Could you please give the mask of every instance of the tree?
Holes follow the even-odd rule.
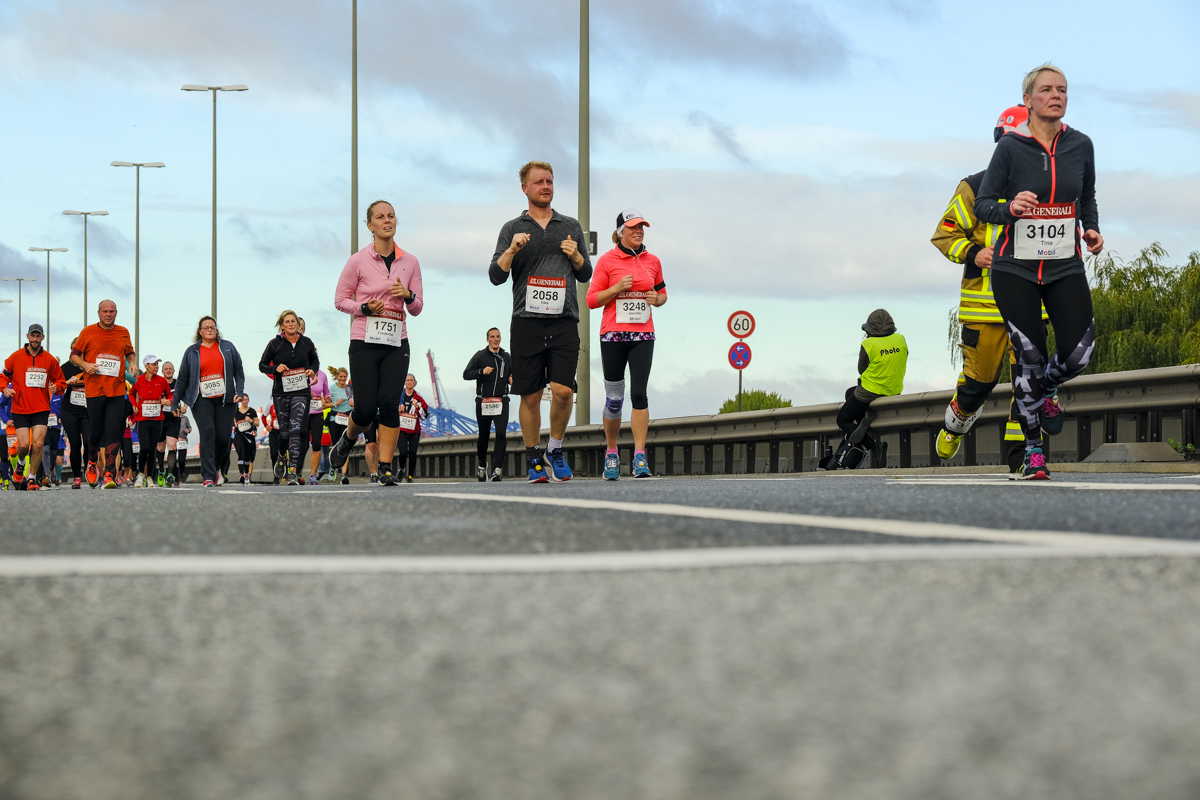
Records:
[[[742,411],[752,411],[792,407],[792,401],[783,397],[775,392],[767,392],[763,390],[749,390],[742,393]],[[726,400],[719,410],[720,414],[738,412],[738,402],[736,397]]]

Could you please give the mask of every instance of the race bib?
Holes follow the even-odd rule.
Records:
[[[176,447],[177,451],[186,451],[187,447],[187,441],[184,437],[177,440]]]
[[[497,397],[485,397],[481,399],[480,415],[489,417],[498,416],[502,413],[503,407],[503,398]]]
[[[237,430],[244,433],[252,431],[253,424],[248,420],[243,421],[238,423],[237,426]]]
[[[161,415],[162,411],[162,407],[161,402],[143,402],[141,406],[141,415],[144,417],[156,417]]]
[[[559,278],[535,276],[531,276],[527,279],[526,294],[526,311],[532,313],[559,315],[563,313],[566,295],[566,277]]]
[[[216,374],[202,377],[200,383],[200,395],[207,398],[213,398],[224,397],[226,389],[224,375]]]
[[[301,391],[308,387],[309,384],[305,369],[294,369],[285,371],[281,376],[281,385],[284,392],[288,393]]]
[[[399,429],[408,432],[415,431],[417,424],[417,418],[416,414],[402,413],[399,416]]]
[[[644,292],[620,292],[615,299],[616,323],[622,325],[635,325],[647,323],[650,318],[650,307]]]
[[[81,389],[73,389],[70,393],[70,404],[73,405],[86,408],[87,404],[85,391]]]
[[[323,400],[321,396],[313,396],[310,400],[309,410],[310,414],[315,413],[320,413],[323,409]]]
[[[402,317],[400,312],[384,310],[381,315],[366,316],[366,326],[364,340],[367,343],[382,344],[395,347],[401,346],[403,341],[402,336]]]
[[[29,388],[46,388],[47,384],[47,371],[45,368],[31,367],[26,369],[25,378],[25,385]]]
[[[18,441],[17,437],[14,433],[13,435],[7,435],[7,442],[9,449],[17,447]]]
[[[132,453],[136,454],[140,453],[140,442],[134,441],[132,444]]]
[[[117,377],[121,375],[122,369],[122,359],[118,356],[106,354],[99,354],[96,359],[95,363],[97,370],[97,374],[106,377]]]
[[[1039,204],[1015,222],[1015,256],[1020,259],[1041,260],[1060,260],[1075,256],[1075,243],[1076,225],[1074,204]]]
[[[334,415],[334,420],[335,424],[345,427],[348,425],[349,417],[349,413],[338,413]]]
[[[58,424],[58,416],[52,413],[48,415],[47,427],[56,427]]]

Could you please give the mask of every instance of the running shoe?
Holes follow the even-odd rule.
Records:
[[[313,486],[318,486],[318,477],[314,474],[310,474],[308,481],[308,485]]]
[[[218,487],[223,485],[226,483],[226,479],[224,473],[218,473],[215,483]]]
[[[203,488],[210,489],[215,488],[214,482],[210,480],[205,480],[203,483]]]
[[[632,476],[635,478],[648,478],[652,476],[647,460],[644,454],[636,454],[633,460],[632,467]]]
[[[12,482],[16,490],[25,490],[25,476],[21,470],[18,470],[13,473]]]
[[[350,440],[344,431],[341,436],[331,449],[328,456],[331,470],[341,470],[344,466],[354,445],[354,441]]]
[[[45,477],[42,479],[41,486],[43,488],[50,488],[51,484],[51,480],[49,477]]]
[[[397,484],[397,479],[389,467],[380,468],[379,477],[379,484],[383,486],[393,486]]]
[[[81,489],[82,484],[82,480],[77,477],[73,479],[71,489]]]
[[[939,457],[945,460],[950,460],[955,456],[960,448],[962,436],[951,432],[943,428],[937,436],[936,445],[936,451]]]
[[[273,473],[276,480],[278,481],[282,480],[285,476],[287,464],[286,463],[288,457],[286,453],[282,453],[273,465]]]
[[[1018,472],[1010,474],[1010,478],[1017,480],[1049,480],[1050,476],[1046,464],[1044,454],[1040,448],[1032,448],[1026,451],[1022,469]]]
[[[106,472],[104,475],[103,482],[101,488],[104,489],[115,489],[119,487],[116,480],[111,472]]]
[[[166,479],[166,484],[167,488],[174,488],[176,484],[176,480],[174,474],[168,472]]]
[[[164,487],[166,483],[166,478],[164,472],[159,471],[156,478],[156,482],[159,487]]]
[[[530,460],[528,471],[528,483],[534,483],[549,482],[548,470],[544,469],[541,458],[536,457]]]
[[[94,488],[96,486],[98,479],[98,472],[96,462],[89,462],[85,472],[86,481]]]
[[[477,478],[478,482],[486,482],[488,478],[487,473],[486,467],[482,465],[478,465],[476,470]]]
[[[410,484],[414,482],[414,477],[410,475],[406,477],[405,482]]]
[[[370,484],[375,485],[379,484],[378,473],[372,473],[369,480]]]
[[[604,460],[603,479],[610,481],[615,481],[619,480],[620,474],[620,460],[618,454],[614,453],[606,453]]]
[[[35,480],[28,480],[27,483],[27,491],[37,491],[41,489],[40,484]]]
[[[1041,430],[1050,435],[1057,435],[1062,431],[1063,425],[1062,411],[1059,406],[1056,389],[1053,393],[1048,394],[1044,399],[1041,414]]]
[[[349,477],[344,473],[339,473],[341,477],[340,478],[340,483],[343,485],[349,485],[350,481]]]
[[[493,471],[491,478],[491,482],[500,482],[503,477],[502,469],[500,467],[496,467]]]
[[[573,476],[562,449],[560,448],[554,451],[548,451],[546,454],[546,463],[548,467],[547,471],[552,479],[556,481],[569,481]]]
[[[295,470],[289,469],[286,474],[285,484],[289,486],[296,486],[300,485],[300,479]]]
[[[133,488],[145,488],[144,476],[139,473],[133,484]]]

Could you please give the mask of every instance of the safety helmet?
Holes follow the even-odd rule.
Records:
[[[1018,127],[1028,121],[1028,109],[1022,103],[1004,110],[999,117],[994,128],[994,141],[998,143],[1002,136],[1008,132],[1016,131]]]

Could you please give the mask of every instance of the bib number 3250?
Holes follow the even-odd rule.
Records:
[[[561,315],[564,309],[566,294],[566,277],[559,278],[536,276],[531,276],[527,279],[526,294],[526,311],[532,313],[555,315]]]
[[[1016,221],[1016,230],[1014,254],[1017,258],[1035,260],[1060,260],[1075,256],[1075,243],[1076,225],[1074,204],[1038,204],[1024,216]]]

